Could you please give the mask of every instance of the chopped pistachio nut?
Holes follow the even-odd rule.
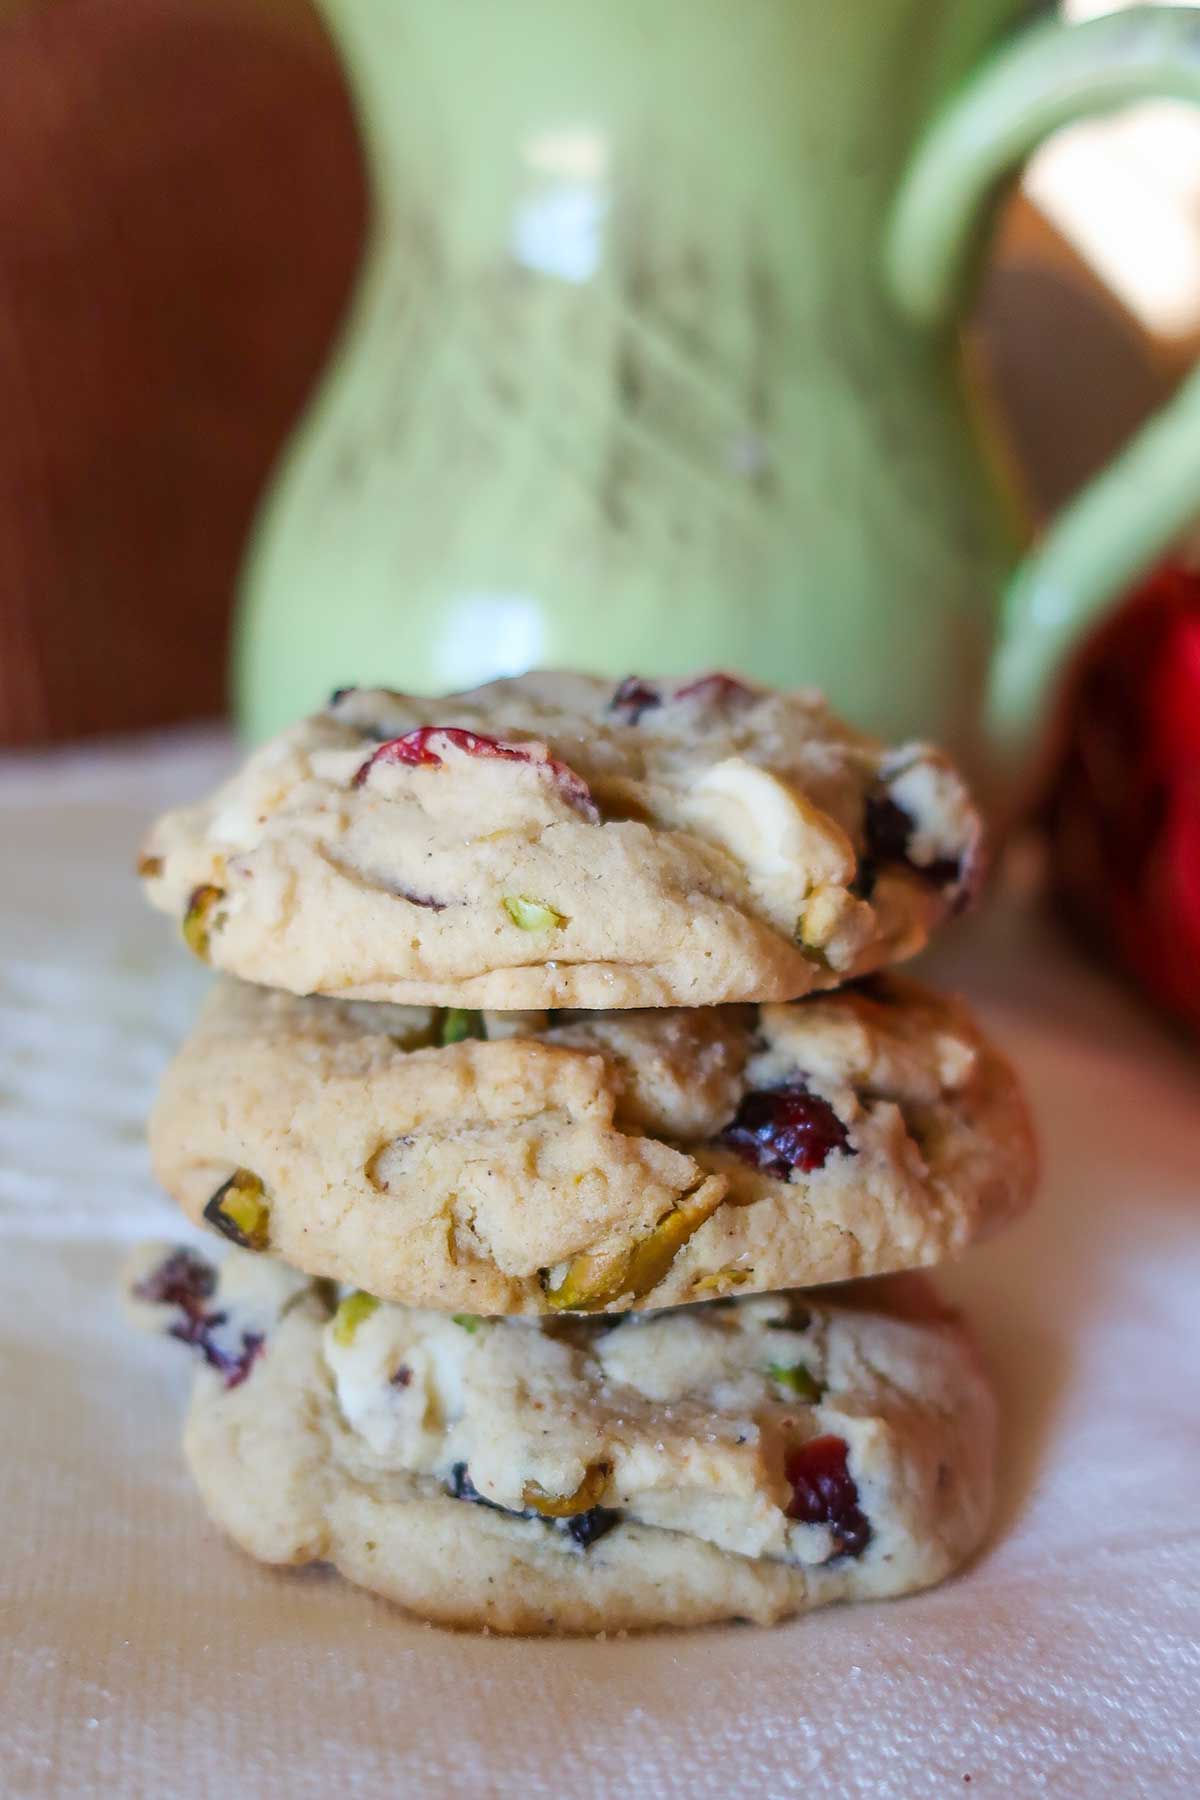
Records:
[[[156,879],[163,873],[163,860],[160,856],[145,854],[140,854],[137,861],[137,875],[143,879]]]
[[[360,1325],[378,1309],[380,1303],[376,1297],[362,1290],[355,1290],[342,1300],[333,1319],[332,1330],[334,1342],[342,1348],[352,1345]]]
[[[650,1233],[620,1250],[604,1254],[586,1253],[572,1260],[557,1286],[548,1285],[548,1271],[543,1272],[542,1283],[549,1304],[556,1310],[598,1311],[624,1297],[635,1299],[650,1291],[662,1280],[679,1251],[716,1208],[724,1194],[718,1184],[705,1184],[698,1197],[685,1198],[661,1218]]]
[[[721,1294],[744,1285],[753,1278],[753,1270],[728,1267],[697,1278],[692,1285],[695,1292],[702,1293]]]
[[[237,1169],[231,1177],[216,1191],[203,1209],[204,1218],[238,1246],[250,1250],[261,1251],[267,1248],[269,1229],[269,1207],[264,1198],[263,1184],[258,1176],[245,1169]]]
[[[479,1316],[467,1313],[457,1313],[452,1315],[452,1322],[471,1334],[477,1332],[482,1322]]]
[[[602,1462],[590,1466],[576,1490],[567,1496],[549,1494],[536,1482],[527,1482],[523,1488],[522,1503],[544,1517],[553,1518],[567,1517],[589,1511],[600,1502],[611,1472],[611,1465]]]
[[[871,905],[840,886],[816,887],[808,897],[795,927],[795,938],[808,957],[818,962],[820,952],[828,959],[827,966],[843,969],[860,953],[876,928]]]
[[[482,1011],[448,1007],[442,1015],[440,1034],[440,1041],[443,1048],[471,1038],[481,1040],[487,1038]]]
[[[211,934],[222,922],[222,917],[214,916],[220,903],[225,898],[224,890],[212,884],[195,887],[190,897],[183,919],[181,929],[184,941],[197,957],[204,961],[209,960],[209,946]]]
[[[820,1401],[826,1390],[804,1365],[785,1365],[773,1363],[767,1366],[766,1373],[779,1385],[803,1401],[814,1404]]]
[[[811,892],[797,921],[795,936],[798,943],[815,957],[832,938],[842,919],[845,909],[845,895],[841,890],[822,885]]]
[[[538,901],[516,895],[505,895],[503,899],[503,906],[511,921],[521,929],[529,931],[560,927],[566,923],[565,917],[550,906]]]
[[[802,921],[795,935],[798,947],[802,949],[807,960],[823,971],[831,971],[832,965],[825,950],[819,946],[810,943],[803,937]]]

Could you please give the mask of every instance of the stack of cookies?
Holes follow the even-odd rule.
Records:
[[[1022,1210],[1035,1158],[1014,1076],[960,1006],[879,969],[911,954],[974,894],[982,865],[979,818],[954,768],[923,744],[890,751],[840,725],[816,694],[774,694],[719,675],[673,684],[541,673],[438,701],[355,688],[260,750],[208,802],[166,815],[152,831],[140,866],[152,903],[175,916],[191,949],[223,972],[165,1082],[150,1128],[156,1173],[189,1217],[233,1243],[219,1268],[192,1248],[147,1248],[130,1282],[139,1315],[200,1353],[185,1450],[210,1514],[251,1555],[276,1564],[322,1559],[431,1620],[520,1632],[585,1631],[740,1617],[766,1622],[839,1599],[895,1595],[942,1579],[979,1544],[990,1511],[994,1403],[963,1329],[912,1271],[953,1256]]]

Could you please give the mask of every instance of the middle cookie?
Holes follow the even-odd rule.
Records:
[[[245,1247],[270,1251],[301,1270],[409,1304],[492,1315],[658,1308],[735,1293],[836,1282],[942,1262],[1022,1210],[1031,1195],[1035,1156],[1025,1108],[1013,1074],[961,1008],[900,977],[877,977],[858,987],[787,1004],[645,1011],[499,1014],[301,998],[223,979],[166,1077],[149,1129],[156,1175],[195,1221],[205,1220]]]

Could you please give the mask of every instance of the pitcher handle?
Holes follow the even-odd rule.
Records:
[[[1200,103],[1200,7],[1155,6],[1108,14],[1077,25],[1051,20],[1029,26],[998,48],[934,118],[914,152],[895,202],[885,244],[885,277],[893,297],[912,322],[927,328],[948,326],[957,310],[988,222],[987,201],[1011,172],[1054,130],[1075,119],[1146,97],[1174,97]],[[1061,663],[1090,622],[1178,537],[1200,510],[1200,371],[1195,371],[1177,394],[1065,508],[1017,569],[1003,597],[998,645],[987,691],[985,726],[995,752],[1008,764],[1031,738]]]

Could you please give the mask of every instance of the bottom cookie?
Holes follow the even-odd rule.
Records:
[[[721,1300],[669,1312],[535,1321],[482,1319],[344,1298],[266,1258],[233,1251],[218,1273],[194,1251],[143,1251],[130,1283],[140,1321],[189,1343],[203,1354],[185,1433],[185,1453],[211,1516],[242,1548],[266,1563],[332,1562],[351,1580],[437,1623],[532,1634],[691,1625],[736,1618],[768,1623],[839,1600],[885,1598],[929,1586],[954,1571],[980,1542],[991,1510],[994,1401],[968,1340],[919,1279],[899,1277],[843,1289]]]

